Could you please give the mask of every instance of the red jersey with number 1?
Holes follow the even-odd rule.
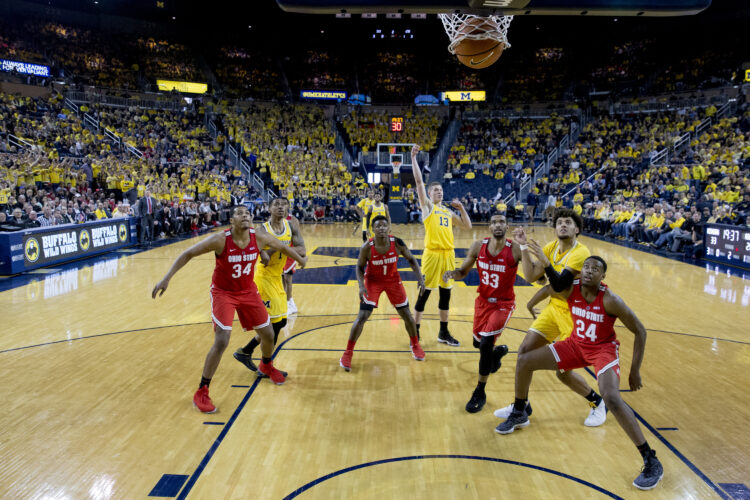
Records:
[[[233,240],[230,230],[225,230],[225,244],[223,252],[216,256],[216,263],[212,279],[212,287],[223,291],[235,293],[243,293],[256,292],[257,288],[254,282],[255,267],[258,261],[259,251],[256,241],[255,231],[252,227],[249,231],[250,236],[249,243],[245,248],[239,248]]]
[[[491,238],[485,238],[482,243],[477,260],[477,268],[479,275],[480,283],[477,290],[480,296],[493,302],[502,301],[515,301],[514,287],[518,265],[513,256],[511,240],[506,240],[501,250],[496,256],[492,256],[488,249]]]
[[[616,335],[613,326],[617,318],[606,313],[603,302],[603,298],[607,289],[607,284],[600,283],[598,292],[593,302],[589,304],[583,296],[581,292],[580,280],[574,280],[572,292],[568,298],[568,303],[573,322],[573,331],[570,338],[577,343],[587,345],[605,344],[616,340]]]
[[[365,269],[365,278],[372,281],[391,281],[400,282],[401,278],[398,272],[398,255],[395,244],[395,237],[390,235],[388,236],[390,244],[388,251],[384,254],[380,254],[376,249],[373,237],[368,241],[371,251],[371,257]]]

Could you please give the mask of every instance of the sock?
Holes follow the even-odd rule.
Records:
[[[479,392],[483,394],[485,391],[486,382],[478,382],[475,392]]]
[[[416,336],[411,336],[409,337],[410,341],[410,345],[412,345],[413,346],[418,344],[419,342],[418,337]]]
[[[601,402],[603,398],[599,395],[592,389],[589,394],[585,397],[588,401],[594,404],[594,406],[598,406]]]
[[[415,326],[416,324],[416,328],[418,335],[420,332],[420,325],[421,327],[420,323],[416,323]]]
[[[347,343],[347,345],[346,350],[353,351],[354,347],[355,347],[356,341],[349,340]]]
[[[202,377],[201,376],[201,381],[199,387],[199,389],[203,387],[204,386],[208,387],[210,384],[211,380],[210,378]]]
[[[272,359],[269,357],[263,357],[261,358],[262,364],[269,365],[272,363]]]
[[[260,343],[254,336],[249,343],[244,347],[242,348],[242,352],[245,354],[250,355],[252,354],[254,350]]]
[[[640,445],[637,446],[638,449],[644,459],[645,459],[648,454],[651,450],[650,446],[648,445],[647,441],[644,441],[644,443]]]
[[[520,413],[524,411],[527,403],[527,399],[523,399],[515,398],[514,405],[514,412],[518,412]]]
[[[445,321],[440,321],[440,332],[447,332],[448,330],[447,326],[449,322]]]

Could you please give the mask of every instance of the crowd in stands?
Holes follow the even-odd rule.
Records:
[[[218,49],[213,66],[215,74],[225,89],[226,97],[244,99],[248,98],[270,100],[282,98],[284,94],[281,89],[279,73],[271,57],[265,52],[237,46],[223,46]]]

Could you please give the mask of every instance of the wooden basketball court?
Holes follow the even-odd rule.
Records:
[[[193,409],[191,397],[199,382],[204,358],[213,340],[208,292],[214,257],[202,256],[177,274],[162,299],[152,300],[149,293],[179,253],[196,240],[189,240],[138,253],[122,251],[94,261],[40,272],[36,281],[0,292],[4,333],[0,339],[0,375],[4,388],[0,450],[0,498],[142,498],[152,496],[187,498],[609,498],[750,498],[750,335],[750,281],[596,240],[581,240],[609,262],[606,282],[633,308],[648,330],[642,392],[624,394],[665,467],[665,478],[652,492],[640,492],[631,485],[643,462],[612,416],[602,428],[583,427],[589,406],[548,372],[535,374],[530,395],[535,407],[530,426],[505,437],[495,433],[493,410],[512,402],[515,353],[531,320],[525,305],[536,289],[517,285],[517,310],[502,338],[512,351],[487,385],[488,403],[480,413],[468,414],[463,408],[476,384],[478,353],[470,344],[475,287],[460,284],[453,291],[450,330],[463,344],[456,349],[437,343],[437,298],[429,300],[421,333],[427,360],[417,363],[409,353],[407,335],[392,306],[380,304],[358,343],[350,374],[338,366],[358,304],[354,267],[359,234],[351,236],[352,225],[307,226],[302,228],[311,257],[308,268],[295,276],[294,297],[300,310],[280,337],[275,364],[291,374],[283,387],[259,380],[230,355],[249,338],[238,325],[210,389],[219,412],[207,416]],[[422,225],[393,227],[415,249],[422,249]],[[489,231],[480,225],[469,232],[456,231],[457,246],[464,249]],[[623,381],[629,372],[632,335],[621,326]],[[548,242],[552,230],[538,226],[531,237]],[[416,283],[405,282],[412,305],[416,299]]]

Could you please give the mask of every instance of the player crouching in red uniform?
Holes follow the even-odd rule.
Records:
[[[642,386],[640,368],[644,354],[646,339],[646,330],[630,308],[602,282],[607,266],[602,257],[592,256],[584,261],[580,280],[575,280],[570,288],[558,295],[567,300],[573,321],[573,333],[566,339],[519,355],[516,375],[514,408],[508,419],[496,428],[496,432],[503,434],[513,433],[514,429],[529,426],[529,419],[525,410],[529,387],[533,372],[539,370],[569,370],[590,366],[594,367],[601,394],[609,411],[614,414],[618,422],[642,455],[644,462],[643,470],[633,483],[637,488],[645,490],[654,488],[663,477],[663,467],[648,444],[631,408],[623,401],[619,389],[620,376],[619,355],[619,344],[613,326],[617,318],[635,335],[632,361],[629,377],[630,391],[638,391]],[[529,303],[529,309],[533,311],[533,306],[547,296],[554,293],[549,285],[538,292]]]
[[[256,233],[252,225],[252,216],[246,207],[238,206],[233,209],[231,220],[231,229],[215,233],[184,251],[175,261],[165,276],[152,290],[152,299],[162,295],[166,290],[173,275],[193,258],[213,251],[216,261],[210,292],[215,336],[214,343],[206,356],[200,386],[193,399],[195,405],[203,414],[217,411],[208,394],[208,388],[230,338],[235,311],[244,330],[254,329],[260,336],[262,357],[258,370],[278,385],[284,383],[286,375],[274,367],[272,361],[274,342],[274,333],[267,310],[261,298],[253,278],[261,249],[267,246],[273,251],[279,251],[294,259],[303,267],[307,259],[268,233]]]
[[[389,234],[390,224],[385,216],[376,216],[372,221],[374,236],[361,247],[356,270],[356,274],[359,286],[360,308],[357,318],[352,326],[347,347],[340,360],[340,364],[346,371],[350,371],[354,347],[373,309],[378,306],[379,297],[384,290],[390,301],[404,321],[409,336],[412,355],[418,361],[424,360],[425,354],[419,343],[415,322],[409,308],[407,295],[398,272],[398,255],[402,256],[407,260],[417,277],[420,294],[424,289],[424,281],[419,264],[402,240]]]
[[[443,277],[444,282],[452,279],[461,280],[466,277],[476,261],[480,282],[477,291],[479,295],[475,301],[473,332],[474,346],[480,350],[479,371],[478,384],[465,408],[467,412],[475,413],[481,410],[486,402],[485,386],[491,373],[497,372],[501,365],[501,360],[508,352],[507,344],[495,347],[496,339],[501,335],[515,308],[515,298],[514,287],[518,265],[523,255],[518,244],[506,238],[507,222],[505,215],[497,214],[491,217],[489,227],[492,237],[476,241],[472,244],[460,269],[446,272]]]

